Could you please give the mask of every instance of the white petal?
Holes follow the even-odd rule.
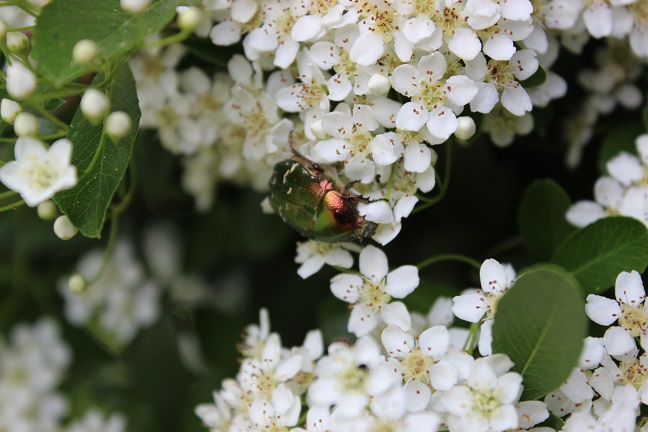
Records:
[[[291,31],[291,36],[293,40],[299,42],[306,41],[315,37],[320,32],[321,28],[321,17],[318,15],[304,15],[297,20],[294,25]]]
[[[433,20],[424,14],[422,14],[416,17],[408,19],[404,24],[402,28],[402,32],[406,39],[413,44],[417,43],[421,40],[432,35],[435,29],[435,25]]]
[[[593,337],[585,337],[583,349],[579,358],[579,367],[583,369],[593,369],[599,366],[605,354],[605,351],[602,339]]]
[[[405,96],[411,97],[412,95],[416,95],[420,93],[418,78],[418,70],[413,66],[409,64],[404,64],[395,68],[390,79],[393,89]]]
[[[324,70],[327,70],[339,63],[339,52],[337,47],[332,42],[317,42],[310,47],[309,54],[313,62],[319,67]]]
[[[411,412],[416,412],[424,410],[427,406],[430,400],[431,394],[430,388],[426,385],[417,380],[411,380],[405,384],[405,390],[408,410]]]
[[[373,131],[377,129],[380,125],[376,120],[373,113],[372,107],[362,104],[356,104],[353,106],[352,117],[354,122],[358,128],[364,131]]]
[[[615,284],[615,296],[618,302],[627,304],[636,307],[643,303],[645,298],[645,292],[641,276],[637,271],[633,270],[631,273],[623,272],[618,275]]]
[[[419,345],[423,353],[434,358],[437,358],[445,354],[449,346],[449,334],[447,328],[441,325],[437,325],[426,330],[419,336]]]
[[[418,201],[418,198],[415,196],[409,196],[399,199],[394,208],[394,217],[397,222],[400,222],[402,218],[406,218],[411,212]]]
[[[482,356],[488,356],[492,354],[492,327],[494,323],[494,319],[490,319],[485,321],[480,328],[480,332],[478,342],[478,347],[479,351]]]
[[[592,223],[601,218],[606,216],[604,209],[597,203],[590,201],[579,201],[570,207],[566,215],[566,219],[573,225],[579,227],[583,227]]]
[[[393,357],[401,358],[410,353],[412,348],[414,345],[414,341],[413,337],[398,327],[396,326],[387,326],[381,334],[381,340],[388,354]]]
[[[409,331],[411,327],[411,317],[405,305],[401,302],[394,302],[383,305],[381,309],[381,316],[383,321],[388,325],[393,325],[398,327],[405,331]]]
[[[532,111],[532,104],[530,98],[523,86],[518,83],[514,84],[514,85],[505,87],[501,99],[502,104],[512,115],[521,116],[526,112]]]
[[[634,349],[636,349],[636,344],[634,339],[628,331],[618,326],[614,326],[609,328],[605,333],[603,339],[608,354],[615,356],[623,355],[628,353]]]
[[[483,53],[495,60],[510,60],[512,55],[515,53],[516,49],[511,38],[504,34],[498,33],[489,37],[484,44],[483,49]]]
[[[474,32],[467,28],[456,28],[448,43],[448,48],[456,55],[463,60],[467,60],[468,61],[474,59],[481,50],[482,46],[480,40]]]
[[[426,124],[427,128],[431,135],[445,141],[456,131],[458,124],[457,117],[451,109],[442,106],[435,109],[429,113],[429,119]]]
[[[292,39],[287,39],[280,44],[276,50],[274,62],[273,63],[277,66],[283,69],[287,68],[294,62],[296,57],[299,50],[300,44]]]
[[[587,302],[585,306],[586,313],[590,319],[600,325],[608,326],[615,322],[621,314],[621,309],[619,305],[616,301],[598,295],[590,294],[587,298]]]
[[[477,82],[476,84],[478,91],[475,97],[471,100],[470,105],[471,111],[483,113],[490,113],[499,100],[499,94],[494,84],[485,82]]]
[[[598,179],[595,184],[594,191],[594,195],[597,202],[608,208],[618,208],[623,197],[624,189],[622,185],[615,179],[607,176],[605,176]]]
[[[372,310],[361,304],[356,304],[351,312],[347,328],[349,331],[359,337],[369,334],[378,324],[378,318]]]
[[[349,54],[350,59],[362,66],[369,66],[375,64],[384,52],[384,44],[382,35],[360,35],[353,45]]]
[[[308,259],[301,265],[297,271],[298,275],[304,279],[305,279],[312,275],[316,273],[323,267],[324,263],[324,258],[320,256],[315,256]]]
[[[313,148],[313,152],[315,156],[327,162],[336,162],[346,160],[349,155],[349,150],[346,146],[346,142],[342,139],[332,138],[334,139],[320,140]]]
[[[450,390],[457,382],[457,376],[458,374],[456,368],[448,361],[441,360],[429,368],[428,375],[430,380],[430,384],[435,390],[442,391]]]
[[[355,303],[358,299],[359,295],[356,287],[362,286],[363,282],[362,278],[358,275],[340,274],[331,279],[331,292],[338,298],[349,303]]]
[[[341,112],[335,111],[334,112],[326,113],[322,119],[322,127],[326,133],[336,138],[342,138],[349,137],[352,135],[354,127],[353,119],[351,116]]]
[[[231,13],[232,19],[241,23],[246,23],[253,17],[256,12],[258,7],[258,3],[253,0],[237,0],[232,3],[231,8]]]
[[[487,306],[484,302],[481,294],[464,294],[453,298],[452,312],[459,318],[469,322],[479,322],[486,312],[487,310]]]
[[[368,220],[376,223],[383,224],[390,224],[394,222],[393,213],[391,208],[387,202],[382,200],[380,201],[375,201],[367,204],[361,203],[358,206],[359,213],[363,216]]]
[[[346,74],[342,73],[337,73],[330,78],[327,83],[327,87],[329,91],[328,95],[329,99],[335,101],[339,101],[343,100],[350,94],[353,87],[352,83],[348,78]]]
[[[418,131],[425,125],[429,118],[429,113],[426,107],[417,102],[409,102],[404,104],[398,112],[396,119],[396,127],[399,129],[411,131]]]
[[[502,17],[508,20],[519,21],[524,21],[528,19],[533,12],[533,4],[528,0],[507,0],[504,2],[500,2],[500,13]]]
[[[366,277],[376,281],[382,280],[389,273],[387,258],[384,252],[372,245],[368,245],[361,251],[359,258],[359,268],[361,273]]]
[[[462,75],[456,75],[449,78],[446,82],[449,89],[448,98],[452,103],[458,106],[463,106],[471,102],[476,95],[478,90],[473,80],[466,76]]]
[[[414,172],[423,172],[429,168],[432,158],[432,152],[430,148],[424,144],[416,142],[411,142],[407,144],[404,157],[404,166],[407,171]]]
[[[606,163],[608,164],[606,166],[609,173],[623,184],[627,186],[631,185],[633,182],[638,181],[643,178],[643,169],[639,160],[637,157],[625,152],[623,152]]]
[[[415,266],[409,265],[404,265],[394,270],[387,275],[387,281],[385,291],[394,298],[403,298],[410,294],[418,286],[419,282],[418,270]]]
[[[395,162],[398,157],[394,151],[394,143],[393,139],[397,134],[390,132],[378,135],[371,141],[370,145],[372,158],[377,165],[386,166]]]
[[[613,23],[611,9],[609,5],[601,3],[600,4],[594,3],[583,10],[583,20],[590,34],[596,39],[610,35]]]

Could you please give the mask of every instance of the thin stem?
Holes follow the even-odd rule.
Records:
[[[183,41],[193,33],[189,31],[182,31],[175,34],[155,41],[143,44],[142,48],[162,47]]]
[[[69,125],[68,125],[60,120],[53,115],[42,107],[40,105],[28,102],[29,105],[41,115],[48,120],[56,125],[60,128],[65,131],[69,130]]]
[[[447,191],[450,179],[452,158],[452,143],[448,142],[446,154],[445,167],[443,181],[440,177],[436,171],[435,176],[439,185],[440,190],[439,194],[434,197],[425,199],[422,195],[417,197],[425,203],[414,209],[413,213],[419,212],[439,202],[445,195]]]
[[[24,200],[20,200],[18,201],[13,203],[2,207],[0,207],[0,212],[6,211],[9,210],[14,210],[18,207],[24,204]]]
[[[117,236],[119,222],[119,218],[114,216],[114,213],[111,219],[111,224],[109,236],[104,254],[100,268],[96,274],[92,278],[87,281],[87,285],[90,285],[98,280],[101,276],[108,264],[111,258],[115,243],[115,240]]]
[[[56,98],[65,98],[70,96],[74,96],[79,94],[84,93],[87,88],[85,86],[81,88],[69,88],[51,92],[41,95],[33,97],[29,100],[32,102],[40,102]]]
[[[468,337],[464,345],[463,350],[469,354],[472,355],[475,346],[477,342],[477,335],[479,327],[479,323],[471,323],[470,329]]]
[[[432,264],[445,261],[453,261],[462,262],[470,265],[479,271],[481,267],[481,263],[469,257],[459,254],[443,254],[428,258],[417,265],[417,268],[420,270]]]
[[[13,196],[17,194],[17,192],[10,190],[8,191],[7,191],[0,193],[0,200],[5,199],[5,198]]]
[[[129,167],[129,171],[130,175],[129,182],[130,180],[129,188],[121,202],[113,206],[113,217],[120,215],[129,205],[133,198],[136,190],[137,178],[136,174],[135,165],[131,160]]]

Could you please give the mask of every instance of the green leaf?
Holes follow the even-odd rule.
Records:
[[[566,221],[565,215],[571,204],[571,200],[563,189],[551,179],[535,181],[526,191],[521,202],[518,214],[518,224],[525,244],[530,255],[540,261],[548,260],[567,236],[576,229]]]
[[[599,172],[604,175],[608,175],[606,164],[611,159],[623,151],[636,155],[636,148],[635,141],[638,136],[644,132],[643,125],[638,122],[624,123],[615,127],[605,138],[599,152],[598,164]]]
[[[54,0],[41,10],[33,34],[33,46],[31,54],[37,62],[40,72],[58,87],[96,69],[96,65],[75,65],[72,60],[72,51],[75,44],[81,39],[90,39],[98,44],[98,59],[101,61],[125,54],[140,45],[145,38],[160,31],[175,15],[175,8],[181,3],[186,4],[191,3],[184,0],[155,0],[141,16],[134,16],[122,10],[120,6],[120,0]]]
[[[613,285],[618,274],[624,271],[636,270],[642,273],[648,265],[648,231],[643,223],[635,219],[621,216],[614,216],[601,219],[586,227],[576,232],[565,241],[556,252],[550,261],[563,267],[572,273],[578,280],[587,294],[603,292]]]
[[[84,236],[96,238],[100,237],[102,227],[106,217],[106,213],[115,192],[128,166],[130,160],[139,122],[140,114],[134,79],[128,65],[124,64],[115,76],[111,90],[111,111],[123,111],[129,115],[133,126],[127,136],[115,143],[103,134],[103,124],[95,126],[87,121],[79,109],[72,120],[68,137],[74,146],[72,162],[78,169],[79,181],[75,188],[57,193],[54,198],[62,212],[66,214]],[[99,148],[99,154],[96,163],[87,174],[83,174],[90,164]],[[98,76],[95,80],[104,79]]]
[[[498,303],[492,331],[493,335],[493,352],[506,353],[516,365],[512,368],[523,376],[524,391],[522,400],[530,400],[540,398],[561,385],[577,364],[587,329],[588,320],[585,314],[582,292],[577,280],[570,274],[560,267],[548,264],[541,264],[522,274]]]
[[[539,64],[537,71],[531,76],[525,80],[519,81],[525,89],[527,89],[539,86],[545,82],[547,78],[547,74],[544,68]]]

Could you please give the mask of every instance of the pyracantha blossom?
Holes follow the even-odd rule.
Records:
[[[631,272],[623,272],[618,275],[615,285],[615,300],[593,294],[588,295],[585,310],[590,319],[600,325],[611,326],[614,322],[618,322],[619,326],[612,326],[607,329],[603,338],[607,353],[614,356],[624,355],[636,349],[635,338],[639,337],[641,346],[644,350],[648,349],[648,304],[643,304],[646,296],[641,276],[636,270]]]
[[[475,361],[465,383],[453,387],[443,395],[441,401],[448,413],[447,423],[450,431],[463,432],[501,432],[519,427],[520,421],[515,406],[522,392],[522,376],[515,372],[506,372],[513,366],[513,362],[504,354],[497,354],[481,358]]]
[[[509,265],[503,265],[493,259],[487,259],[480,268],[480,280],[482,289],[469,290],[464,294],[454,297],[452,311],[459,318],[469,322],[482,322],[479,344],[479,350],[482,355],[488,355],[491,351],[491,331],[497,304],[500,299],[513,284],[516,277],[514,269]]]
[[[395,326],[388,326],[383,331],[381,337],[383,344],[389,355],[387,362],[398,376],[403,378],[407,409],[414,412],[421,411],[427,407],[430,401],[432,390],[446,391],[456,384],[458,374],[456,368],[448,361],[443,358],[449,348],[450,337],[446,327],[440,325],[424,330],[416,339],[410,334]]]
[[[33,207],[50,198],[57,192],[71,188],[77,184],[77,174],[76,167],[71,165],[72,143],[66,139],[57,140],[48,149],[39,139],[28,137],[19,137],[16,142],[14,150],[15,160],[7,163],[0,168],[0,180],[9,188],[19,193],[28,206]]]
[[[388,324],[396,325],[404,330],[408,330],[411,324],[409,315],[404,304],[400,302],[391,302],[391,298],[403,298],[409,294],[418,286],[419,280],[417,267],[410,265],[405,265],[389,272],[387,257],[381,250],[373,246],[369,245],[362,250],[359,257],[360,274],[340,274],[331,279],[331,289],[334,295],[340,299],[353,305],[353,309],[348,324],[349,331],[361,336],[368,334],[382,321]]]
[[[349,418],[357,417],[367,406],[372,398],[383,394],[400,381],[392,372],[390,366],[385,362],[378,344],[372,336],[362,336],[352,346],[345,342],[335,342],[329,346],[327,355],[319,360],[315,371],[317,378],[310,386],[307,395],[307,406],[329,408],[334,405],[333,415]]]

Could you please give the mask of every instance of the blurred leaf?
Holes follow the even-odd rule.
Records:
[[[408,308],[408,310],[417,312],[426,315],[436,300],[441,297],[447,297],[452,298],[455,296],[460,294],[459,290],[447,285],[433,282],[425,279],[421,279],[419,285],[412,293],[405,297],[402,301]]]
[[[587,294],[603,292],[613,285],[619,273],[626,271],[636,270],[642,273],[648,265],[648,231],[643,223],[635,219],[621,216],[602,218],[588,226],[577,231],[562,244],[551,259],[552,262],[561,266],[573,274],[578,280]]]
[[[635,141],[638,136],[645,132],[642,124],[638,122],[624,123],[615,127],[605,138],[599,152],[598,164],[599,172],[603,175],[609,174],[606,166],[608,161],[623,151],[633,154],[637,154],[636,149]]]
[[[42,9],[33,32],[33,46],[31,54],[37,62],[38,67],[45,77],[58,86],[71,81],[95,69],[97,64],[81,65],[75,64],[72,59],[73,46],[81,39],[90,39],[98,44],[98,60],[112,59],[136,48],[147,37],[158,32],[175,17],[175,7],[181,4],[185,5],[196,2],[189,0],[155,0],[141,16],[134,16],[120,8],[120,0],[54,0]]]
[[[537,71],[531,76],[525,80],[519,81],[525,89],[528,89],[542,85],[546,81],[547,77],[547,73],[543,67],[539,64]]]
[[[575,230],[566,220],[565,215],[571,204],[571,200],[563,189],[551,179],[537,180],[528,187],[521,201],[518,216],[518,223],[525,245],[531,256],[539,261],[545,261],[549,259],[558,247],[569,234]]]
[[[570,274],[558,266],[547,264],[541,264],[522,274],[507,293],[499,301],[493,327],[493,352],[506,353],[516,365],[512,368],[522,375],[524,387],[523,400],[537,399],[560,386],[577,364],[587,329],[588,320],[585,314],[582,292],[577,280]]]
[[[116,111],[123,111],[129,115],[133,126],[127,135],[116,144],[103,134],[103,124],[95,126],[87,121],[79,109],[73,118],[68,136],[74,147],[72,162],[77,168],[79,182],[74,188],[55,194],[54,200],[84,236],[96,238],[100,237],[107,210],[128,166],[137,132],[140,114],[134,79],[128,65],[124,64],[114,77],[111,89],[111,110]],[[99,157],[91,170],[84,176],[84,171],[90,166],[97,150],[101,146]]]
[[[209,39],[193,37],[183,41],[183,44],[188,50],[192,54],[196,57],[206,62],[219,66],[225,69],[229,61],[235,54],[239,54],[243,55],[242,45],[238,44],[230,46],[217,46]]]

